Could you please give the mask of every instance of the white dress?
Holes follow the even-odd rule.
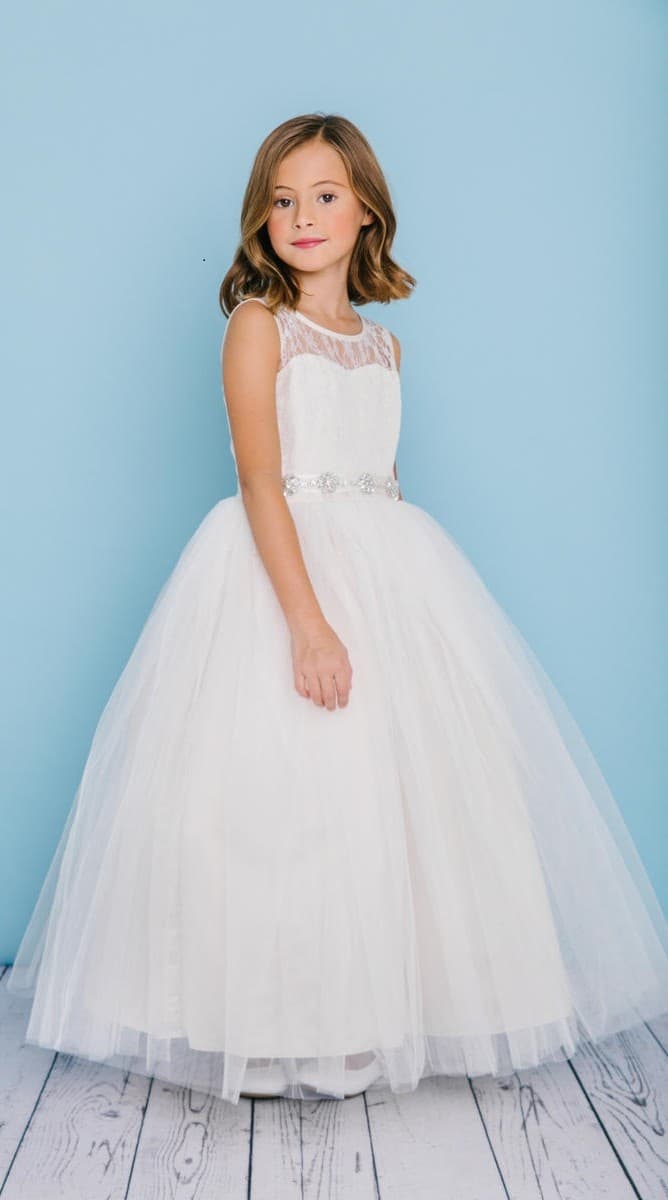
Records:
[[[354,674],[349,704],[332,712],[299,695],[294,686],[287,624],[253,538],[240,491],[214,505],[190,538],[160,593],[100,718],[67,822],[9,977],[9,990],[32,998],[25,1041],[211,1092],[234,1102],[270,1069],[287,1096],[342,1095],[361,1085],[412,1091],[424,1075],[495,1075],[570,1057],[578,1047],[668,1011],[668,940],[665,918],[615,801],[582,736],[541,666],[454,540],[428,512],[393,493],[392,474],[400,432],[401,386],[387,328],[365,317],[360,334],[333,333],[285,307],[276,314],[282,350],[276,393],[285,492],[307,569],[325,616],[347,648]]]

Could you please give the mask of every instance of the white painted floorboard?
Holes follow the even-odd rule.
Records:
[[[414,1093],[372,1092],[343,1101],[241,1100],[238,1106],[165,1083],[22,1043],[30,1003],[9,995],[0,976],[0,1200],[668,1200],[668,1016],[579,1053],[567,1062],[516,1073],[504,1080],[435,1077],[424,1079]]]

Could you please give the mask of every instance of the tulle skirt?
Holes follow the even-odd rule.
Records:
[[[354,677],[348,706],[330,711],[299,695],[294,686],[288,629],[237,494],[215,504],[192,535],[161,591],[100,718],[61,838],[9,976],[8,990],[31,998],[25,1041],[214,1093],[233,1103],[270,1069],[284,1096],[344,1095],[361,1085],[409,1092],[427,1075],[498,1075],[570,1057],[584,1041],[597,1041],[668,1010],[668,941],[665,918],[615,801],[579,730],[540,664],[453,538],[423,508],[379,495],[304,493],[289,499],[307,569],[325,616],[348,649]]]

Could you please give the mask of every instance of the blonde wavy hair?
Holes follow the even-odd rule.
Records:
[[[300,296],[300,288],[290,267],[274,253],[265,226],[272,209],[274,188],[280,163],[289,152],[307,142],[320,140],[333,146],[343,158],[351,188],[361,202],[376,218],[371,224],[361,227],[349,264],[348,295],[351,302],[360,305],[375,301],[385,304],[409,296],[417,280],[391,259],[390,252],[396,229],[396,220],[387,183],[369,142],[354,124],[342,116],[334,114],[310,113],[286,120],[269,133],[258,149],[244,195],[240,220],[241,240],[232,263],[221,284],[219,298],[221,308],[227,317],[241,300],[261,295],[273,313],[282,304],[294,308]]]

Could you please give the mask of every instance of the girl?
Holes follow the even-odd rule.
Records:
[[[499,1075],[572,1056],[579,1047],[661,1014],[668,1008],[668,941],[665,919],[618,808],[578,729],[534,655],[446,530],[399,491],[395,458],[400,430],[400,346],[393,334],[352,307],[407,297],[416,281],[390,258],[396,220],[381,169],[362,132],[343,117],[309,114],[281,123],[257,152],[243,203],[241,245],[221,287],[221,306],[230,315],[223,344],[222,377],[239,490],[207,513],[166,582],[101,716],[67,823],[11,973],[9,989],[33,996],[26,1041],[208,1091],[236,1103],[241,1095],[346,1096],[370,1087],[412,1090],[426,1075]]]

